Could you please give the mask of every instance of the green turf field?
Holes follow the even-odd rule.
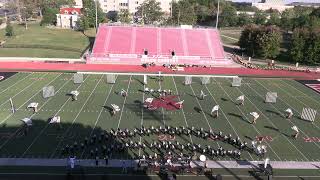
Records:
[[[320,161],[319,151],[320,147],[320,128],[319,115],[313,124],[298,118],[303,107],[310,107],[319,110],[320,104],[320,96],[316,92],[293,80],[279,79],[265,79],[245,78],[241,87],[231,87],[231,79],[221,78],[212,78],[209,85],[201,85],[200,78],[193,78],[193,85],[183,85],[184,77],[165,77],[161,83],[157,77],[149,77],[147,87],[155,89],[172,89],[174,93],[179,95],[178,100],[184,100],[183,110],[169,111],[162,109],[151,111],[142,108],[141,104],[146,98],[152,96],[140,92],[144,89],[142,76],[117,76],[115,84],[107,84],[105,75],[85,75],[83,84],[73,84],[73,74],[63,73],[18,73],[0,82],[0,136],[0,153],[2,157],[25,157],[58,158],[64,157],[61,153],[62,148],[75,142],[82,143],[85,136],[89,137],[95,134],[99,136],[102,130],[125,128],[133,129],[142,125],[146,127],[153,126],[185,126],[208,129],[212,128],[216,132],[221,131],[225,134],[230,134],[234,137],[238,136],[244,141],[249,142],[259,136],[266,136],[264,143],[268,146],[267,157],[279,161]],[[205,145],[209,144],[216,149],[219,145],[227,149],[236,149],[221,141],[214,141],[201,139],[194,136],[175,136],[175,141],[188,142]],[[151,152],[147,148],[146,152],[140,151],[127,151],[123,153],[113,153],[111,158],[133,158],[137,155]],[[31,117],[33,121],[33,125],[25,137],[21,130],[22,124],[20,118]],[[42,87],[52,84],[55,88],[56,96],[46,99],[42,98]],[[274,104],[264,104],[264,97],[267,91],[278,92],[278,102]],[[76,150],[77,158],[90,158],[90,150],[102,145],[96,144],[82,150]],[[48,124],[48,119],[54,115],[60,115],[62,130],[56,125]],[[220,104],[220,115],[216,120],[210,116],[211,109],[215,104]],[[295,117],[290,121],[285,119],[281,116],[286,108],[293,109]],[[25,107],[31,102],[39,102],[39,112],[35,114]],[[245,106],[235,106],[234,101],[241,93],[246,96]],[[262,160],[254,154],[244,151],[241,158],[245,160]],[[133,141],[146,141],[150,142],[159,139],[155,134],[149,137],[134,137]],[[112,103],[119,105],[121,111],[113,117],[108,109]],[[251,118],[249,113],[253,111],[261,113],[256,125],[250,124]],[[297,141],[291,137],[293,125],[297,125],[301,132]],[[72,90],[78,90],[80,94],[77,101],[72,101],[67,94]],[[17,110],[15,114],[11,114],[9,98],[13,99],[14,105]],[[117,94],[122,89],[128,90],[128,97],[123,97]],[[204,100],[198,100],[201,89],[208,95]],[[316,137],[310,142],[305,142],[307,137]],[[231,160],[228,156],[222,160]],[[202,109],[200,113],[194,109]]]

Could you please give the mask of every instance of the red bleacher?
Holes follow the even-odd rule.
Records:
[[[144,62],[154,62],[160,64],[170,63],[173,64],[189,64],[210,65],[219,64],[226,65],[232,63],[232,61],[226,58],[224,52],[219,34],[219,32],[215,29],[195,28],[191,29],[175,28],[142,27],[130,26],[112,26],[105,24],[101,24],[98,31],[92,52],[88,57],[88,63],[107,63],[140,64]],[[142,57],[145,49],[148,51],[148,57]],[[175,52],[176,57],[173,59],[171,55],[172,50]]]

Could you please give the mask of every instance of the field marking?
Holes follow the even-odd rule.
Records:
[[[32,146],[38,139],[43,133],[47,128],[48,126],[49,128],[50,123],[47,123],[45,127],[43,128],[42,129],[38,135],[37,135],[29,145],[22,155],[20,156],[23,157],[25,155]],[[69,100],[72,97],[68,97],[67,99],[57,112],[56,112],[54,116],[56,116],[66,104]],[[81,85],[76,88],[77,91],[80,87],[81,87],[83,83]],[[87,78],[84,80],[85,81]],[[62,137],[61,139],[63,139]],[[71,78],[70,79],[71,81]]]
[[[165,120],[164,115],[164,109],[162,106],[161,110],[162,114],[162,120],[165,127],[166,125],[164,118]],[[159,87],[162,91],[161,82],[161,76],[159,76]]]
[[[309,97],[308,94],[305,93],[298,89],[292,85],[283,80],[280,80],[291,87],[297,91],[301,92],[300,93],[305,95],[305,97],[307,97],[311,100],[315,102],[320,105],[320,103],[316,100],[312,98]]]
[[[142,76],[146,75],[151,76],[159,76],[159,74],[149,73],[126,73],[108,72],[88,72],[82,71],[84,72],[77,72],[80,74],[90,74],[101,75],[99,74],[106,75],[110,74],[119,75],[123,75],[138,76]],[[161,73],[161,76],[168,76],[183,77],[187,77],[185,76],[192,77],[211,77],[228,78],[235,78],[239,76],[231,75],[202,75],[194,74],[196,75],[182,74],[169,74]]]
[[[191,88],[191,89],[193,93],[194,97],[197,101],[198,105],[200,106],[201,110],[202,113],[205,118],[209,128],[210,128],[211,131],[212,129],[212,128],[205,114],[204,113],[203,109],[200,103],[199,102],[199,101],[191,85],[188,86]]]
[[[285,101],[281,100],[280,96],[279,99],[283,102],[288,106],[292,108],[294,111],[298,112],[298,114],[300,114],[297,110],[287,103]],[[257,81],[256,80],[254,80],[262,86],[262,87],[268,91],[270,90],[263,85]],[[271,104],[274,108],[275,109],[281,114],[282,114],[281,111],[280,111],[272,104]],[[305,136],[309,137],[311,136],[308,136],[305,132],[300,129],[300,130]],[[319,149],[320,147],[316,142],[313,142]],[[289,121],[294,127],[295,125],[290,119]],[[277,87],[279,88],[283,91],[278,85]],[[315,127],[319,128],[318,126]]]
[[[32,75],[32,73],[28,73],[28,75],[14,83],[15,83],[5,89],[3,91],[0,92],[1,95],[3,92],[7,91],[10,88],[18,83],[23,80],[30,76],[30,75]],[[11,77],[7,79],[10,79]],[[13,77],[13,76],[12,76]]]
[[[187,122],[186,116],[184,111],[183,108],[181,109],[183,113],[182,112],[185,122],[186,126],[189,127],[188,123]],[[176,93],[179,94],[178,89],[176,85],[176,84],[175,80],[173,76],[171,76],[174,83],[175,89],[176,89]],[[193,144],[192,136],[189,134],[189,137],[192,144]],[[180,96],[178,96],[179,101],[181,101]]]
[[[291,86],[288,82],[287,84],[284,80],[283,82],[284,82],[291,87],[292,87],[297,91],[298,91],[303,94],[305,95],[302,97],[307,97],[315,102],[320,105],[320,103],[306,94],[293,86]],[[301,103],[307,107],[311,107],[307,105],[303,102],[294,96],[291,97],[293,97],[297,100],[301,102],[299,103]],[[318,128],[319,129],[320,129],[319,126],[318,127],[315,123],[311,123]],[[291,95],[293,94],[290,93],[286,93]],[[277,86],[281,89],[278,85]],[[297,112],[300,114],[298,111]]]
[[[10,140],[11,140],[18,131],[21,131],[19,130],[23,127],[21,127],[17,129],[10,138],[8,138],[5,142],[0,145],[0,149],[4,148],[2,147],[5,146],[9,141]],[[36,94],[26,101],[27,102],[36,95],[43,90],[41,88]],[[42,106],[40,106],[39,110],[48,102],[51,98],[47,100],[46,101]],[[51,84],[55,79],[51,81],[47,84],[47,85]],[[29,117],[31,118],[36,114],[32,115]],[[22,107],[25,103],[18,108],[18,109]],[[7,121],[5,120],[9,118],[8,116],[4,121]],[[58,76],[57,77],[61,76],[61,74]],[[13,114],[9,115],[9,116],[13,116],[11,115]],[[2,122],[0,124],[3,122],[2,120]]]
[[[24,88],[18,92],[18,93],[11,97],[12,99],[27,89],[35,83],[38,81],[34,81],[28,85]],[[0,106],[0,107],[4,105],[6,103],[10,101],[10,97],[9,99],[3,102]],[[41,76],[41,78],[49,74],[47,73],[45,73],[45,74]],[[1,121],[0,125],[2,123]]]
[[[120,127],[120,124],[123,112],[126,100],[128,96],[125,96],[123,103],[122,109],[120,115],[118,124],[117,129],[118,132],[118,128]],[[131,74],[130,78],[127,88],[126,92],[127,91],[128,92],[131,82],[132,76]]]
[[[57,145],[55,150],[54,151],[50,156],[51,159],[54,156],[58,149],[61,143],[63,142],[64,138],[69,132],[73,126],[73,125],[77,119],[78,117],[81,113],[83,109],[87,103],[97,87],[101,81],[101,79],[104,77],[102,76],[101,76],[99,81],[96,84],[91,93],[87,98],[85,102],[83,104],[76,116],[73,120],[71,124],[65,132],[62,139],[61,139]],[[83,82],[77,89],[84,84]],[[88,75],[86,79],[89,77]],[[71,97],[68,98],[68,99],[69,100]]]
[[[233,130],[238,137],[240,137],[236,130],[235,129],[231,122],[222,109],[223,108],[220,109],[222,113]],[[217,105],[218,103],[214,97],[211,92],[208,88],[207,85],[204,85],[207,90],[212,98],[215,102]],[[252,160],[254,160],[251,154],[247,151],[247,153],[248,153]]]
[[[211,132],[212,130],[212,128],[207,118],[201,105],[191,85],[191,83],[189,86],[191,89],[193,93],[194,97],[196,100],[201,109],[201,111],[204,117],[205,118],[210,129]],[[218,146],[219,147],[221,147],[219,143],[218,142],[217,140],[216,143]]]
[[[264,114],[250,99],[251,98],[247,98],[250,103],[254,106],[256,107],[257,111],[259,111],[269,122],[274,128],[279,129],[269,118],[269,117]],[[287,137],[282,134],[282,136],[297,150],[308,162],[308,158],[293,144],[288,138],[289,137]],[[258,93],[249,85],[247,85],[249,88],[254,90],[256,94],[260,96],[263,100],[263,97]],[[241,90],[238,88],[240,92],[243,94]]]
[[[104,106],[105,106],[108,100],[113,88],[115,84],[112,84],[112,85],[106,98],[103,104],[104,104],[101,108],[101,109],[98,116],[97,117],[96,121],[95,122],[94,126],[91,131],[89,137],[91,137],[93,132],[95,131],[93,130],[97,127],[96,126],[100,119],[100,117],[102,113],[105,108]],[[84,149],[81,154],[80,157],[81,158],[82,158],[85,151],[85,149]],[[116,81],[118,76],[116,76],[115,81]]]
[[[140,128],[142,128],[143,124],[143,118],[144,108],[142,105],[141,108],[142,106],[141,111],[141,119]],[[138,154],[140,158],[141,155],[141,147],[139,147],[139,149]],[[142,103],[144,103],[145,93],[143,93],[142,98],[143,99]],[[141,145],[142,138],[140,135],[139,142]],[[145,89],[145,83],[143,86],[143,89]]]
[[[39,91],[32,96],[30,98],[17,108],[17,110],[18,110],[33,98],[37,95],[38,95],[38,93],[42,91],[42,87]],[[8,115],[5,119],[0,122],[0,125],[8,120],[8,118],[9,118],[14,114],[12,113]],[[52,83],[55,79],[61,75],[61,74],[54,79],[48,83],[46,84],[48,85]],[[19,92],[19,93],[14,96],[12,97],[14,97],[24,91],[26,88],[24,88],[24,89]],[[30,86],[30,85],[34,84],[36,81],[35,81],[28,86],[29,88]]]

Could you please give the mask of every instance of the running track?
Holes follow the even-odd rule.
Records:
[[[223,67],[201,68],[197,68],[193,67],[185,68],[184,71],[173,71],[170,69],[159,66],[145,68],[141,66],[135,65],[128,65],[106,64],[78,64],[56,63],[30,62],[6,62],[2,61],[0,64],[0,70],[5,71],[63,71],[76,72],[80,71],[101,72],[123,72],[158,73],[160,70],[162,73],[175,74],[193,74],[228,75],[250,76],[261,77],[285,77],[290,78],[313,79],[320,79],[320,73],[310,73],[289,71],[275,70],[262,70],[242,68],[227,68]]]

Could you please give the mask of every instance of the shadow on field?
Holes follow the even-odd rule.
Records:
[[[264,126],[265,128],[273,130],[279,132],[279,129],[274,127],[268,126]]]
[[[65,165],[53,167],[50,160],[43,162],[40,166],[36,161],[28,160],[33,166],[11,166],[11,170],[8,169],[1,171],[4,167],[0,166],[0,179],[22,179],[27,180],[44,179],[48,180],[53,179],[79,180],[77,179],[136,179],[142,180],[157,179],[168,179],[168,176],[163,174],[153,174],[153,176],[147,176],[148,169],[142,169],[137,166],[137,162],[130,163],[125,165],[120,164],[124,161],[114,159],[124,159],[131,160],[139,158],[137,149],[133,150],[129,147],[124,146],[130,141],[137,142],[139,141],[137,137],[124,137],[120,135],[115,135],[108,129],[107,131],[98,127],[87,126],[80,123],[70,123],[62,122],[58,124],[48,124],[47,119],[32,119],[32,126],[26,126],[24,123],[14,127],[2,127],[0,130],[2,139],[0,151],[2,158],[10,158],[65,159]],[[75,169],[71,169],[68,163],[69,157],[76,157]],[[80,159],[86,159],[90,162],[88,166],[84,166],[78,163]],[[18,171],[18,173],[1,174],[3,172],[14,172]],[[116,165],[117,168],[107,167]],[[130,164],[136,166],[131,168]],[[45,127],[46,131],[42,131]],[[30,144],[34,144],[29,148]],[[46,174],[45,178],[43,174]]]
[[[271,113],[272,115],[276,115],[280,117],[283,117],[281,113],[271,110],[266,110],[267,113]]]
[[[240,119],[245,122],[249,124],[251,124],[251,122],[250,122],[242,116],[234,113],[228,113],[228,115],[236,117],[238,119]]]
[[[118,134],[111,133],[112,127],[108,127],[108,129],[103,129],[98,126],[93,127],[92,120],[88,119],[91,125],[84,125],[88,122],[81,123],[66,122],[63,118],[61,123],[49,124],[46,119],[32,119],[32,126],[27,126],[22,123],[17,126],[5,126],[0,129],[2,139],[0,149],[1,157],[34,158],[38,158],[60,159],[65,160],[65,165],[62,166],[50,167],[50,160],[40,165],[30,159],[29,162],[34,162],[33,166],[25,166],[13,167],[14,170],[5,170],[5,172],[14,172],[18,171],[20,173],[12,173],[9,178],[9,174],[3,175],[1,174],[3,167],[0,165],[0,179],[8,178],[8,179],[22,179],[26,180],[47,179],[45,180],[58,179],[74,180],[83,179],[119,179],[136,179],[143,180],[160,179],[167,180],[170,176],[179,179],[217,179],[216,175],[201,173],[205,176],[174,176],[180,172],[161,171],[151,174],[154,176],[147,176],[151,171],[151,166],[148,168],[143,168],[136,166],[137,162],[131,161],[136,167],[129,167],[129,165],[122,165],[120,159],[126,159],[128,160],[139,159],[138,150],[125,146],[130,141],[139,142],[139,135],[135,136],[125,136]],[[70,156],[76,157],[76,160],[83,159],[89,160],[87,166],[80,165],[77,160],[75,168],[71,170],[67,162]],[[224,168],[226,172],[236,179],[239,179],[236,173],[229,169]],[[152,151],[142,151],[142,154],[149,155]],[[116,165],[118,168],[107,167]],[[106,122],[113,119],[105,119]],[[189,139],[183,139],[188,143]],[[113,129],[114,133],[118,129]],[[46,177],[42,176],[46,173]]]

